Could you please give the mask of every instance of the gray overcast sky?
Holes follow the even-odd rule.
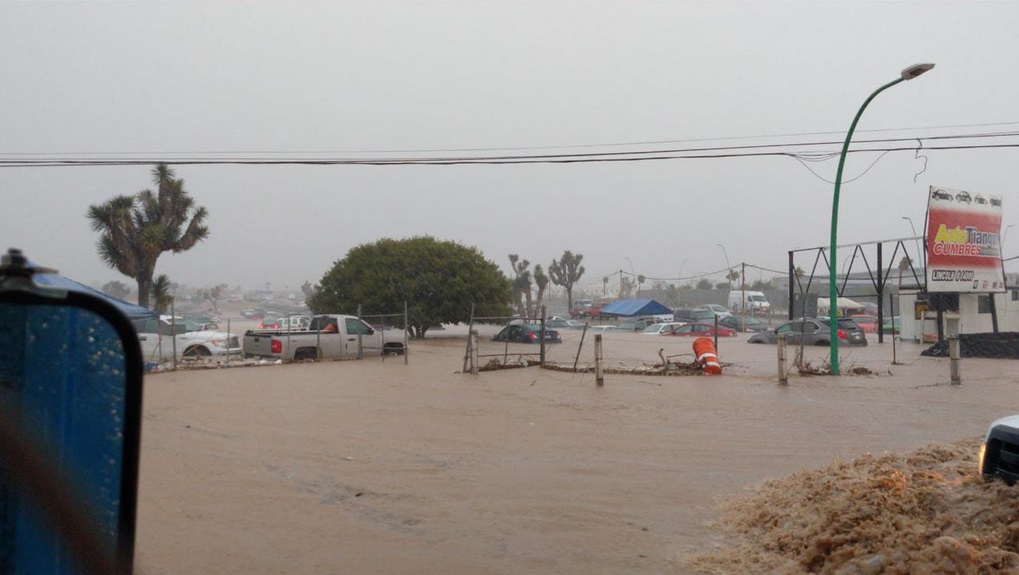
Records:
[[[214,155],[242,151],[354,157],[356,151],[557,146],[738,137],[700,145],[842,140],[855,112],[870,93],[915,62],[936,62],[936,70],[882,93],[864,113],[856,138],[1014,131],[1019,127],[1019,80],[1013,71],[1019,52],[1019,2],[896,2],[438,3],[0,3],[0,159],[29,154],[99,157]],[[508,271],[509,252],[544,265],[567,249],[584,254],[589,288],[619,269],[668,278],[725,268],[721,242],[733,266],[742,261],[782,271],[789,249],[828,244],[832,188],[792,158],[757,158],[553,165],[455,166],[177,166],[193,198],[208,208],[211,237],[189,252],[161,257],[156,271],[188,285],[294,286],[319,279],[350,247],[381,238],[425,234],[473,245]],[[86,283],[128,280],[100,262],[85,214],[88,205],[150,187],[150,166],[0,169],[0,197],[4,203],[0,247],[21,247],[34,260]],[[905,216],[922,226],[930,184],[1004,196],[1004,226],[1019,221],[1017,149],[927,152],[925,165],[912,151],[889,153],[842,191],[839,244],[911,236]],[[879,155],[851,155],[844,179],[857,178]],[[833,180],[838,160],[810,165],[824,178]],[[1018,230],[1006,240],[1005,256],[1019,255]],[[831,134],[748,140],[749,136],[817,133]],[[949,129],[942,127],[990,123],[1005,125]]]

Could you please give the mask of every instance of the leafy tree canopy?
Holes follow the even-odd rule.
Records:
[[[469,321],[473,303],[476,316],[510,316],[513,294],[511,282],[494,263],[488,260],[475,248],[426,236],[420,236],[402,240],[386,239],[353,248],[324,275],[308,304],[313,313],[356,313],[359,304],[364,315],[402,312],[405,301],[408,307],[410,329],[413,337],[422,338],[429,327],[442,323],[453,323]]]

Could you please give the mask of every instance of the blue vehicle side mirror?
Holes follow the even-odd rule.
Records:
[[[48,271],[33,266],[14,249],[0,261],[0,384],[0,575],[30,573],[132,573],[141,413],[142,361],[137,335],[127,317],[111,303],[91,294],[69,289],[42,287],[33,278]]]

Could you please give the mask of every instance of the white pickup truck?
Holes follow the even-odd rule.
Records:
[[[281,359],[285,361],[300,360],[333,359],[339,360],[356,359],[369,354],[404,354],[404,345],[402,341],[384,341],[383,332],[374,328],[356,316],[333,314],[323,314],[312,317],[308,331],[258,330],[249,330],[244,334],[242,346],[244,355],[248,356]]]
[[[241,354],[241,347],[238,337],[233,334],[215,330],[201,329],[206,326],[196,326],[194,331],[185,331],[189,324],[182,318],[172,318],[166,315],[162,315],[157,318],[140,319],[134,322],[142,352],[144,361],[162,361],[172,358],[175,351],[177,358],[189,357],[206,358],[213,358]]]

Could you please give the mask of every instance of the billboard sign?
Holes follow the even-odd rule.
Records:
[[[926,280],[928,292],[988,293],[1006,291],[1001,256],[1000,230],[1002,217],[1001,197],[972,194],[966,191],[932,186],[929,193],[926,238],[927,260]]]

